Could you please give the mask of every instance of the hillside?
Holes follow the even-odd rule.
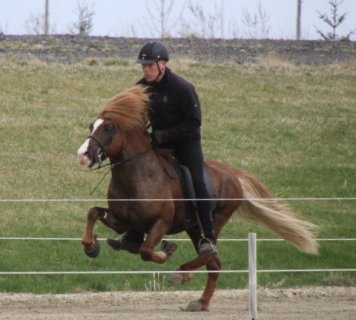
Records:
[[[276,57],[296,65],[304,64],[311,65],[329,64],[336,62],[344,62],[351,59],[356,59],[356,42],[340,41],[329,42],[323,41],[295,41],[273,40],[246,40],[234,39],[230,40],[210,39],[184,38],[175,39],[169,38],[161,40],[168,46],[172,58],[179,57],[186,57],[192,60],[210,62],[220,62],[230,61],[240,64],[255,63],[268,57]],[[29,36],[15,36],[0,34],[0,59],[14,59],[19,60],[36,58],[47,62],[74,63],[81,62],[88,58],[108,59],[113,58],[134,59],[139,49],[148,39],[101,37],[85,37],[69,35]]]

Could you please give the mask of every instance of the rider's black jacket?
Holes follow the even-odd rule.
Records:
[[[172,149],[176,158],[189,169],[192,179],[197,199],[209,199],[210,197],[205,184],[204,177],[204,157],[201,145],[200,126],[201,128],[201,111],[199,99],[193,85],[183,78],[175,74],[167,67],[163,79],[158,83],[148,83],[144,78],[139,80],[137,84],[142,84],[150,87],[148,91],[152,94],[151,101],[151,106],[152,110],[150,116],[153,132],[153,143],[159,147]],[[214,239],[213,226],[210,201],[197,201],[197,206],[200,220],[206,237],[210,239]],[[160,134],[158,139],[155,133]],[[139,239],[142,240],[142,234]]]
[[[151,92],[150,117],[153,132],[157,130],[160,131],[160,137],[162,141],[160,147],[165,147],[173,148],[191,140],[200,140],[201,112],[200,102],[194,87],[191,83],[173,72],[167,66],[165,74],[160,83],[149,83],[143,78],[136,83],[149,86],[148,92]]]

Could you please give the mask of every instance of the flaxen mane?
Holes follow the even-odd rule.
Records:
[[[111,98],[98,114],[98,118],[107,118],[113,121],[123,130],[146,130],[149,124],[148,115],[149,96],[146,91],[146,87],[137,85]]]

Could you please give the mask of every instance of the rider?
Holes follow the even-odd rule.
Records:
[[[210,199],[204,180],[203,167],[204,162],[201,141],[200,129],[201,123],[201,112],[199,99],[194,87],[191,83],[171,71],[167,66],[169,54],[165,45],[160,42],[147,42],[140,50],[136,62],[142,65],[143,77],[136,83],[150,87],[151,99],[151,110],[150,118],[152,125],[152,141],[154,145],[163,148],[173,149],[175,156],[190,170],[196,194],[197,199]],[[214,231],[210,201],[197,201],[197,209],[202,228],[204,232],[198,246],[199,255],[217,255],[216,240]],[[127,231],[120,240],[110,239],[109,243],[115,250],[124,249],[130,251],[130,244],[141,245],[144,239],[144,234],[136,231]]]

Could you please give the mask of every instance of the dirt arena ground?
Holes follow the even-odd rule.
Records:
[[[117,292],[95,293],[84,293],[53,295],[16,294],[0,293],[0,319],[24,320],[33,319],[59,320],[86,319],[147,319],[201,320],[240,319],[251,319],[248,307],[248,290],[220,290],[216,293],[209,312],[185,312],[180,309],[185,308],[190,301],[199,297],[200,292],[185,291],[165,292]],[[298,289],[258,289],[258,319],[269,320],[293,320],[297,319],[310,320],[356,320],[356,287],[313,287]]]

